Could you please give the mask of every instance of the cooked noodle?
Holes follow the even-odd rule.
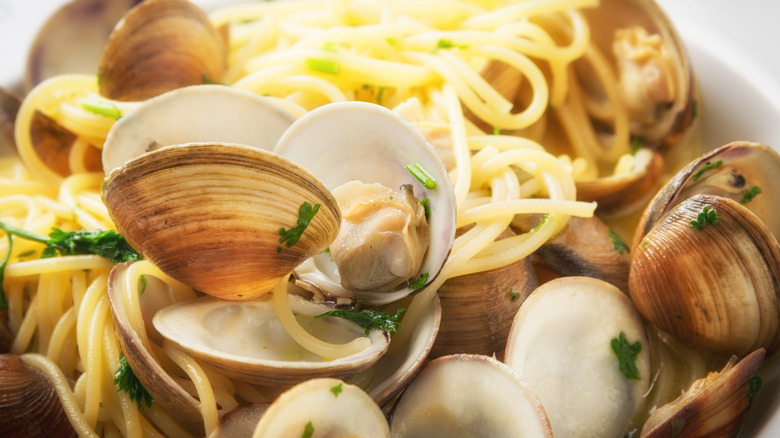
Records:
[[[576,8],[596,6],[597,0],[532,0],[499,8],[500,2],[466,2],[453,0],[361,2],[304,0],[295,2],[260,2],[221,9],[210,15],[215,26],[231,23],[230,62],[227,80],[231,86],[283,99],[306,110],[341,100],[367,100],[392,108],[412,99],[420,100],[426,118],[444,121],[451,134],[454,165],[450,171],[458,206],[458,226],[472,225],[457,239],[441,274],[409,304],[400,331],[394,335],[391,350],[407,342],[441,283],[455,276],[496,269],[528,256],[563,228],[571,216],[592,217],[596,205],[576,201],[575,180],[593,177],[628,151],[628,116],[616,97],[616,80],[590,42],[588,25]],[[113,384],[121,353],[112,322],[106,289],[111,262],[98,256],[74,256],[40,259],[41,244],[15,239],[11,259],[5,270],[5,288],[9,305],[9,326],[15,337],[11,351],[23,355],[25,362],[43,371],[53,382],[73,426],[83,436],[117,433],[126,436],[184,436],[186,431],[156,406],[139,406]],[[0,221],[46,236],[54,226],[66,230],[115,228],[100,198],[101,173],[88,173],[83,161],[90,148],[100,148],[115,119],[91,113],[80,105],[86,99],[106,100],[125,114],[139,103],[110,101],[98,95],[98,82],[94,75],[66,75],[47,80],[28,93],[18,114],[15,137],[23,166],[14,160],[4,161],[0,170]],[[214,429],[219,415],[236,404],[270,399],[259,388],[220,375],[171,343],[157,343],[148,336],[137,289],[141,276],[155,277],[168,285],[170,303],[194,296],[193,292],[145,261],[133,264],[122,275],[124,305],[132,327],[166,372],[198,401],[206,434]],[[49,169],[36,153],[30,133],[34,111],[42,111],[79,137],[69,154],[70,176],[64,177]],[[572,146],[569,152],[555,156],[535,139],[511,135],[489,135],[463,114],[471,113],[496,130],[542,129],[549,105],[554,106]],[[487,83],[478,69],[492,60],[514,66],[529,94],[520,106]],[[320,356],[342,356],[344,348],[313,339],[292,319],[283,288],[274,292],[276,308],[291,335]],[[574,77],[572,61],[584,57],[596,72],[612,104],[600,107],[585,101]],[[616,120],[614,145],[606,151],[594,134],[587,117],[596,110]],[[496,241],[517,214],[541,214],[547,218],[531,232]],[[339,64],[339,75],[307,69],[308,58]],[[2,239],[0,254],[8,252],[8,239]],[[454,47],[438,48],[441,41],[451,42]]]

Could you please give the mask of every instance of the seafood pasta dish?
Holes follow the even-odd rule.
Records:
[[[187,0],[71,0],[45,23],[32,46],[21,92],[0,89],[0,128],[8,150],[0,158],[0,386],[0,436],[169,437],[594,437],[739,436],[761,386],[764,363],[779,347],[780,220],[773,213],[780,156],[769,146],[746,139],[722,145],[700,145],[698,91],[686,50],[666,16],[652,0],[248,0],[205,9]]]

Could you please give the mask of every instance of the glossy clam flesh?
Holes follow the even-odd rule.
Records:
[[[237,302],[208,297],[203,297],[168,306],[155,314],[153,321],[155,327],[163,337],[179,345],[194,357],[218,370],[228,376],[255,384],[274,386],[290,386],[310,378],[324,376],[343,378],[356,373],[376,362],[388,348],[390,334],[376,329],[369,333],[370,343],[367,348],[353,355],[333,360],[326,359],[308,351],[291,338],[280,321],[270,299]],[[305,329],[324,341],[337,344],[345,344],[364,335],[364,329],[352,322],[339,318],[312,318],[331,310],[320,305],[299,303],[290,296],[299,322]]]
[[[321,179],[326,187],[333,191],[345,191],[344,184],[381,185],[393,191],[381,196],[361,196],[348,202],[341,202],[342,216],[346,218],[341,231],[331,249],[340,248],[336,254],[323,253],[307,261],[295,270],[297,278],[312,285],[326,294],[337,297],[346,297],[377,305],[390,303],[422,289],[437,276],[451,248],[455,231],[455,204],[454,191],[443,165],[424,136],[401,116],[381,106],[360,102],[343,102],[326,105],[311,111],[293,123],[278,142],[275,152],[299,164]],[[435,183],[427,187],[407,169],[407,165],[415,165],[427,172]],[[349,270],[347,265],[337,266],[346,259],[363,263],[359,269]],[[409,211],[405,219],[390,219],[401,210]],[[399,202],[400,198],[408,200],[405,207],[389,206]],[[349,251],[341,250],[345,238],[349,242]],[[354,215],[345,212],[357,208],[361,213]],[[374,282],[371,278],[384,280]]]

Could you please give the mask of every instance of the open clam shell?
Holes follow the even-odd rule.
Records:
[[[428,274],[426,285],[438,275],[450,251],[455,236],[455,200],[454,191],[442,162],[424,136],[401,116],[381,106],[362,102],[341,102],[323,106],[308,113],[296,121],[284,134],[275,148],[275,152],[299,164],[321,179],[325,187],[332,190],[345,183],[356,180],[367,184],[378,183],[395,190],[404,185],[412,186],[415,197],[420,200],[427,198],[430,211],[427,219],[430,231],[430,242],[419,272]],[[365,291],[349,290],[342,286],[338,270],[329,254],[321,254],[296,270],[297,277],[316,286],[327,294],[354,298],[369,304],[381,305],[398,300],[423,288],[402,287],[394,290]],[[427,188],[407,170],[406,165],[418,164],[428,172],[437,183],[435,188]]]
[[[222,298],[248,300],[265,294],[304,260],[323,251],[337,235],[340,223],[340,211],[333,196],[305,169],[273,153],[240,145],[213,143],[194,143],[167,147],[141,155],[115,170],[103,182],[103,199],[118,229],[129,243],[168,275],[202,292]],[[281,243],[280,229],[295,230],[305,204],[321,206],[295,242]]]
[[[196,142],[216,142],[241,144],[271,151],[284,131],[295,121],[295,116],[277,104],[275,100],[231,87],[216,85],[199,85],[180,88],[147,100],[123,116],[111,128],[102,149],[102,161],[105,174],[143,153],[166,146]]]
[[[759,349],[737,362],[735,356],[721,372],[711,373],[706,377],[698,380],[683,394],[677,399],[657,409],[644,424],[640,437],[645,438],[656,438],[672,436],[697,437],[717,436],[722,437],[735,437],[739,435],[754,397],[761,385],[761,379],[758,374],[759,368],[763,361],[765,354],[764,349]]]
[[[376,362],[389,347],[389,334],[375,329],[368,335],[371,342],[368,348],[352,355],[333,360],[327,360],[307,351],[288,335],[278,318],[272,302],[264,297],[258,300],[238,302],[223,300],[211,297],[203,297],[168,306],[155,314],[153,321],[155,327],[163,337],[177,344],[194,357],[230,377],[258,385],[279,386],[290,386],[315,377],[330,377],[343,378],[356,373]],[[312,319],[330,310],[309,302],[307,306],[296,305],[295,311],[299,321],[307,330],[327,342],[342,344],[364,336],[364,330],[355,323],[339,318]]]

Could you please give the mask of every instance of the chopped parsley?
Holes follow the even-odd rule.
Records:
[[[639,371],[636,365],[636,360],[638,355],[642,349],[642,344],[638,341],[632,344],[628,342],[624,332],[621,331],[618,338],[613,338],[611,341],[611,347],[618,359],[620,370],[626,378],[633,380],[641,380],[640,378]]]
[[[310,70],[323,73],[335,75],[339,74],[341,70],[340,64],[338,62],[334,61],[316,58],[307,58],[305,62],[307,68]]]
[[[139,295],[141,295],[145,292],[147,285],[147,279],[145,275],[141,275],[139,278],[139,286],[138,284]]]
[[[429,273],[427,272],[422,274],[416,280],[408,286],[412,289],[418,290],[416,289],[422,289],[426,284],[429,277]]]
[[[754,186],[746,192],[742,198],[740,202],[743,204],[746,204],[752,201],[755,196],[762,193],[762,189],[758,186]]]
[[[612,239],[613,246],[616,251],[620,254],[626,253],[630,251],[627,245],[624,241],[615,231],[610,228],[608,232],[609,237]]]
[[[114,384],[117,388],[117,391],[126,391],[131,400],[135,401],[139,408],[144,401],[147,407],[151,407],[152,401],[152,397],[137,378],[129,364],[125,356],[119,356],[119,366],[114,374]]]
[[[641,149],[644,143],[644,139],[640,137],[635,137],[631,139],[630,147],[631,151],[631,154],[634,155]]]
[[[691,226],[698,230],[702,230],[706,225],[711,225],[716,223],[720,219],[718,215],[716,210],[711,209],[707,206],[705,206],[702,211],[698,214],[697,219],[692,220],[690,223]]]
[[[467,49],[469,45],[465,44],[455,44],[452,40],[448,39],[439,39],[436,48],[434,49],[434,53],[439,50],[444,49],[453,49],[451,48]]]
[[[421,200],[421,205],[423,206],[426,219],[429,219],[431,210],[430,209],[430,203],[429,198],[425,197]]]
[[[372,310],[361,310],[359,305],[348,308],[330,311],[314,317],[315,319],[326,317],[337,317],[351,321],[365,329],[366,336],[373,330],[381,330],[389,332],[395,332],[397,328],[401,323],[399,320],[406,309],[399,309],[394,315],[389,313]]]
[[[95,99],[83,99],[80,104],[81,108],[90,112],[115,119],[115,120],[119,120],[122,116],[120,109],[114,104],[108,101]]]
[[[723,165],[723,161],[719,160],[718,162],[712,163],[709,162],[707,163],[696,171],[693,177],[694,182],[698,181],[701,177],[706,171],[720,167]]]
[[[492,131],[493,135],[501,135],[500,128],[494,126]]]
[[[334,386],[330,388],[330,393],[331,391],[334,395],[334,397],[338,397],[338,395],[342,392],[343,388],[343,383],[339,383],[339,384]]]
[[[289,248],[298,242],[302,234],[308,226],[316,214],[320,207],[320,203],[313,206],[308,202],[303,202],[298,212],[297,226],[290,229],[286,229],[283,227],[279,229],[280,238],[279,242]],[[277,252],[281,252],[281,246],[277,248]]]
[[[207,85],[227,85],[224,83],[218,82],[211,79],[208,75],[204,74],[202,76],[202,84]]]
[[[8,307],[4,289],[3,288],[5,266],[6,266],[10,258],[12,251],[13,244],[12,239],[11,233],[7,234],[9,244],[8,245],[8,250],[6,254],[2,260],[0,260],[0,311],[7,309]]]
[[[515,292],[512,287],[511,289],[510,287],[509,292],[510,300],[513,301],[514,301],[519,297],[519,293]]]
[[[57,256],[95,254],[109,259],[113,262],[137,261],[142,259],[142,255],[132,248],[122,235],[112,230],[83,230],[66,232],[54,226],[48,237],[34,233],[0,222],[0,228],[10,235],[12,234],[25,239],[35,241],[47,245],[41,255],[42,259]]]
[[[424,169],[421,164],[417,163],[414,163],[406,165],[406,169],[427,189],[432,190],[437,187],[437,183],[427,170]]]
[[[305,425],[303,433],[300,438],[311,438],[313,437],[314,429],[313,425],[311,421],[310,421]]]

